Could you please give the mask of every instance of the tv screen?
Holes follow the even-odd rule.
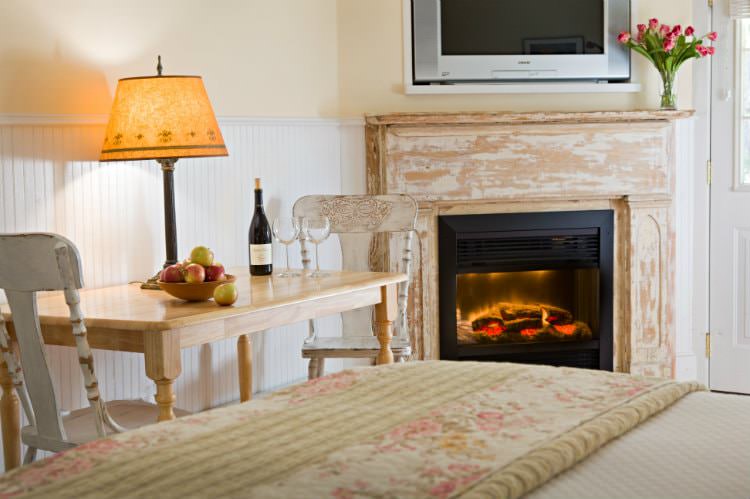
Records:
[[[521,55],[604,54],[604,0],[441,0],[441,42],[443,55]]]

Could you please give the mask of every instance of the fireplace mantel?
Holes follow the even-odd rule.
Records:
[[[620,123],[644,121],[668,121],[690,117],[695,113],[691,110],[643,110],[639,111],[607,111],[585,112],[471,112],[457,113],[393,113],[381,115],[368,115],[365,122],[370,125],[465,125],[496,124],[567,123]]]
[[[615,212],[614,367],[619,371],[672,377],[675,363],[675,305],[674,298],[675,234],[674,196],[676,167],[675,120],[691,117],[692,111],[619,111],[615,112],[533,113],[476,112],[468,113],[399,113],[366,117],[367,164],[367,186],[369,194],[408,193],[419,202],[418,229],[419,247],[414,259],[413,289],[410,295],[410,328],[417,357],[426,359],[439,359],[438,314],[437,220],[440,215],[609,209]],[[389,244],[382,243],[371,251],[371,266],[382,269],[393,263]]]

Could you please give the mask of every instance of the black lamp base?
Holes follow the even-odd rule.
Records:
[[[165,158],[157,160],[161,166],[163,174],[164,205],[165,223],[166,259],[164,268],[177,263],[177,252],[176,221],[174,187],[174,180],[173,175],[177,158]],[[157,283],[160,277],[161,269],[157,273],[141,285],[141,289],[157,290],[161,289]]]

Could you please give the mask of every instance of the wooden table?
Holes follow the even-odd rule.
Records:
[[[252,392],[252,375],[250,333],[368,306],[375,305],[376,329],[381,348],[377,363],[393,363],[393,357],[390,347],[393,321],[397,310],[397,284],[407,280],[406,275],[398,273],[334,272],[324,278],[307,278],[250,277],[246,268],[229,269],[237,278],[239,300],[232,307],[219,307],[213,301],[188,303],[175,299],[161,291],[142,290],[137,284],[81,290],[81,304],[88,331],[88,339],[92,348],[144,353],[146,375],[156,383],[156,401],[160,409],[159,421],[174,419],[174,398],[173,383],[181,373],[180,350],[228,338],[238,337],[238,352],[241,401],[250,400]],[[6,470],[16,467],[20,464],[20,430],[19,403],[4,362],[0,370],[1,391],[0,412]],[[39,317],[45,342],[52,345],[75,346],[67,307],[60,292],[38,298]],[[2,310],[10,332],[14,336],[9,310],[6,305]]]

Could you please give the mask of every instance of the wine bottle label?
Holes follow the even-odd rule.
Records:
[[[268,265],[272,264],[272,244],[250,244],[250,265]]]

